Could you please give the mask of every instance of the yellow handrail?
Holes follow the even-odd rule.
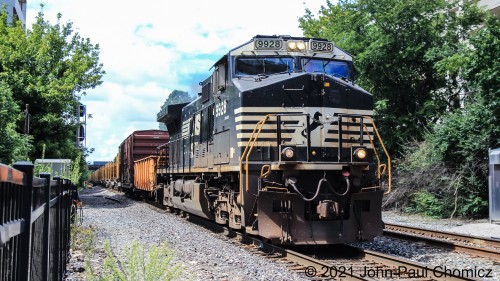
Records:
[[[386,155],[388,160],[387,164],[388,178],[388,190],[383,194],[385,195],[389,194],[391,191],[392,187],[391,183],[392,179],[391,168],[391,159],[380,136],[378,130],[372,117],[370,116],[363,116],[366,118],[370,119],[371,122],[375,132],[382,147]],[[378,154],[377,156],[377,160],[379,161],[378,166],[378,172],[380,178],[380,162],[378,159]],[[373,143],[370,138],[373,148],[376,154],[375,146],[374,148]],[[384,171],[385,173],[385,168]]]
[[[263,165],[261,169],[261,173],[260,177],[262,178],[266,178],[268,174],[269,175],[271,171],[271,166],[266,164],[267,165]],[[264,169],[265,169],[267,168],[267,169],[265,172]]]
[[[245,191],[248,192],[249,180],[248,176],[249,172],[248,167],[249,167],[248,160],[249,162],[249,157],[257,140],[258,139],[263,127],[269,118],[275,114],[268,114],[261,120],[257,123],[252,133],[252,134],[245,147],[245,149],[240,158],[239,164],[240,184],[240,189],[239,200],[242,204],[243,200],[243,159],[245,159]],[[388,161],[387,165],[388,175],[388,190],[383,194],[385,195],[389,194],[392,189],[391,159],[380,136],[377,128],[372,117],[368,116],[363,116],[370,120],[380,143],[387,157]],[[377,168],[378,177],[380,180],[381,174],[380,167],[386,164],[380,165],[380,159],[375,148],[375,146],[366,126],[363,124],[367,132],[370,142],[372,145],[378,163]],[[261,175],[262,177],[263,171],[264,167],[262,167]],[[271,171],[268,171],[264,174],[266,175]],[[386,169],[384,168],[384,174]]]
[[[248,163],[249,157],[258,138],[266,121],[272,116],[275,116],[272,114],[268,114],[261,120],[257,123],[247,144],[244,151],[241,156],[239,161],[240,179],[240,185],[239,202],[243,203],[243,172],[242,168],[243,164],[243,159],[245,158],[246,181],[245,182],[245,190],[248,191],[249,180],[248,177]],[[257,136],[254,135],[258,129]]]
[[[363,123],[363,125],[366,131],[373,150],[376,158],[377,160],[377,178],[380,179],[380,159],[376,150],[375,147],[374,143],[370,135],[367,127],[366,124]]]

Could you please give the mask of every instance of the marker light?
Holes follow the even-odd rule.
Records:
[[[287,147],[283,149],[282,152],[283,157],[287,160],[289,160],[293,158],[294,158],[295,154],[295,153],[292,147]]]
[[[367,153],[366,149],[362,148],[358,148],[354,151],[354,155],[358,160],[362,160],[366,158]]]

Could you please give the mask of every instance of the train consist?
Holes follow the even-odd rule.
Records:
[[[155,165],[161,161],[165,162],[166,156],[160,157],[157,155],[158,147],[168,142],[169,137],[168,132],[159,130],[143,130],[134,132],[125,139],[119,146],[117,155],[113,161],[108,163],[93,173],[91,179],[94,183],[98,183],[106,187],[119,189],[131,193],[136,189],[147,190],[149,183],[149,179],[144,178],[146,174],[142,173],[145,166],[140,164],[154,159]]]
[[[384,192],[380,183],[387,166],[380,162],[374,142],[378,135],[373,119],[373,96],[355,84],[352,57],[329,41],[323,39],[283,36],[256,36],[248,42],[231,50],[214,64],[212,74],[201,83],[201,92],[196,100],[190,103],[170,105],[158,114],[158,121],[165,123],[168,129],[169,139],[147,158],[139,159],[122,156],[128,150],[122,145],[115,161],[94,174],[94,180],[152,196],[162,205],[182,210],[280,244],[331,244],[370,240],[382,233],[381,204]],[[115,171],[114,178],[106,177],[106,169]],[[130,161],[136,159],[134,171]]]

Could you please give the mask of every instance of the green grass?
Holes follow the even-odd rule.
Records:
[[[73,224],[71,228],[71,248],[75,251],[83,253],[85,263],[85,269],[87,280],[92,281],[157,281],[162,280],[167,281],[174,280],[182,274],[184,265],[172,263],[176,252],[169,248],[167,244],[155,245],[150,245],[146,250],[146,246],[137,241],[133,241],[130,247],[125,250],[125,256],[123,260],[119,260],[113,253],[109,240],[105,240],[103,245],[105,257],[100,270],[96,267],[100,265],[91,262],[95,257],[98,245],[96,244],[95,231],[92,227],[84,227]]]
[[[125,258],[122,262],[113,255],[109,241],[105,240],[104,247],[106,257],[103,264],[103,269],[102,276],[92,280],[107,281],[113,281],[117,280],[124,281],[152,281],[163,280],[167,281],[175,279],[181,275],[183,268],[180,264],[173,264],[174,252],[166,244],[149,246],[147,252],[145,245],[135,241],[131,245],[125,252]]]

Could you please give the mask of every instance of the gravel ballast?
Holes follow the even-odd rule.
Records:
[[[84,204],[83,215],[83,227],[95,229],[97,251],[90,261],[98,274],[104,259],[103,245],[105,240],[109,240],[114,254],[122,261],[126,250],[135,240],[147,245],[158,245],[166,241],[175,252],[174,263],[181,263],[185,268],[179,280],[307,280],[304,276],[288,270],[284,265],[254,254],[230,242],[221,234],[210,231],[181,217],[167,212],[144,202],[136,201],[116,192],[98,187],[85,190],[79,194]],[[464,272],[468,270],[486,272],[490,270],[492,278],[484,278],[484,280],[500,280],[500,265],[490,260],[457,253],[416,243],[412,243],[378,236],[373,242],[356,243],[359,247],[402,257],[426,265],[431,269],[438,267]],[[472,226],[476,223],[484,223],[483,221],[439,220],[418,216],[384,211],[382,219],[386,222],[439,230],[448,230],[458,228],[477,236],[482,233]],[[69,274],[67,280],[85,280],[84,261],[82,254],[74,251],[68,267]]]
[[[431,273],[434,269],[442,270],[447,270],[463,277],[468,277],[471,279],[483,279],[479,276],[485,276],[484,280],[500,280],[500,265],[490,260],[482,258],[472,257],[468,255],[428,246],[424,244],[414,243],[383,237],[376,237],[373,242],[367,242],[352,244],[361,248],[391,255],[402,257],[426,266]]]
[[[500,264],[491,260],[484,258],[480,258],[443,249],[427,246],[424,244],[414,243],[383,237],[378,237],[372,242],[357,243],[356,245],[362,248],[398,256],[426,265],[430,269],[438,268],[460,271],[461,273],[470,272],[479,272],[486,273],[491,271],[491,277],[483,278],[476,276],[472,279],[496,280],[500,280]],[[467,235],[480,236],[488,238],[499,236],[500,225],[489,224],[487,220],[441,219],[435,219],[418,215],[412,215],[395,212],[383,212],[383,221],[387,223],[391,223],[440,231],[454,232]]]
[[[147,245],[158,245],[166,241],[175,252],[174,262],[183,264],[184,270],[179,280],[307,280],[302,276],[289,270],[283,265],[252,253],[225,240],[218,234],[192,223],[181,217],[167,212],[144,202],[131,200],[123,195],[97,187],[79,193],[84,205],[83,212],[83,227],[92,227],[96,234],[97,253],[91,261],[98,273],[104,257],[102,248],[105,240],[109,240],[114,254],[122,260],[126,250],[135,240]],[[83,268],[81,257],[73,257],[68,267],[70,272],[67,280],[83,280],[84,272],[79,273]]]

